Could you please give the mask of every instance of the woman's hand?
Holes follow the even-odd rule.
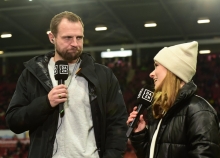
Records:
[[[135,133],[141,131],[146,127],[146,123],[143,117],[143,115],[140,115],[139,121],[138,122],[137,127],[134,128],[133,132]],[[137,106],[136,105],[133,109],[133,110],[130,114],[126,123],[127,123],[128,126],[134,119],[135,118],[136,118],[138,112],[135,110],[137,110]]]

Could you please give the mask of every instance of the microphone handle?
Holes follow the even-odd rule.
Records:
[[[58,80],[58,85],[62,84],[66,84],[64,83],[65,81],[61,79],[62,80]]]
[[[59,103],[58,107],[59,105],[59,109],[60,117],[63,117],[64,113],[64,103]],[[66,84],[64,82],[64,80],[58,80],[58,85],[62,84]]]
[[[144,108],[143,104],[139,104],[136,111],[138,112],[137,115],[131,123],[130,123],[126,134],[127,138],[129,138],[131,133],[132,133],[132,132],[134,128],[137,124],[137,123],[139,120],[140,115],[142,114],[145,107]]]
[[[59,112],[61,116],[61,118],[64,114],[64,103],[60,103],[59,106]]]

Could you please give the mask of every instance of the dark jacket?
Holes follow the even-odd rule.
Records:
[[[52,82],[49,75],[48,68],[49,59],[54,56],[54,52],[50,52],[50,53],[36,57],[25,63],[25,68],[18,80],[15,92],[12,98],[8,109],[6,113],[6,120],[9,127],[12,131],[18,134],[29,130],[30,139],[29,158],[52,158],[53,146],[55,139],[59,115],[58,110],[58,106],[54,108],[51,107],[47,96],[52,87]],[[79,74],[87,79],[89,86],[90,101],[95,134],[96,143],[100,151],[101,158],[117,158],[122,157],[126,147],[126,142],[127,140],[125,135],[127,128],[126,122],[127,118],[127,112],[118,81],[110,69],[102,65],[95,63],[92,57],[88,54],[82,53],[81,57],[82,61],[80,66],[81,70]]]
[[[183,86],[179,93],[175,102],[173,106],[171,107],[163,118],[161,124],[156,141],[155,147],[154,158],[220,158],[220,149],[219,126],[219,122],[216,111],[212,107],[207,101],[200,97],[195,95],[194,94],[197,88],[195,84],[191,81]],[[138,158],[148,158],[150,149],[150,143],[159,121],[158,119],[154,119],[152,115],[152,108],[147,112],[148,122],[148,130],[147,128],[137,133],[133,133],[130,139],[132,144],[135,149]]]

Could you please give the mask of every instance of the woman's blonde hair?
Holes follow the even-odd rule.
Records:
[[[159,86],[156,90],[155,88],[153,103],[152,105],[153,115],[156,119],[161,118],[164,116],[164,115],[171,107],[173,105],[179,90],[181,88],[181,84],[182,80],[180,79],[170,71],[168,69],[167,72],[166,76],[163,81]]]

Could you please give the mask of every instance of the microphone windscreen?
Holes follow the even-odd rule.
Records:
[[[137,101],[139,104],[143,104],[145,106],[150,106],[153,98],[153,93],[154,95],[153,91],[153,87],[146,85],[140,90],[140,91],[137,97]]]
[[[55,64],[54,73],[55,79],[58,80],[66,80],[68,78],[69,70],[69,66],[67,62],[63,60],[58,60]]]

